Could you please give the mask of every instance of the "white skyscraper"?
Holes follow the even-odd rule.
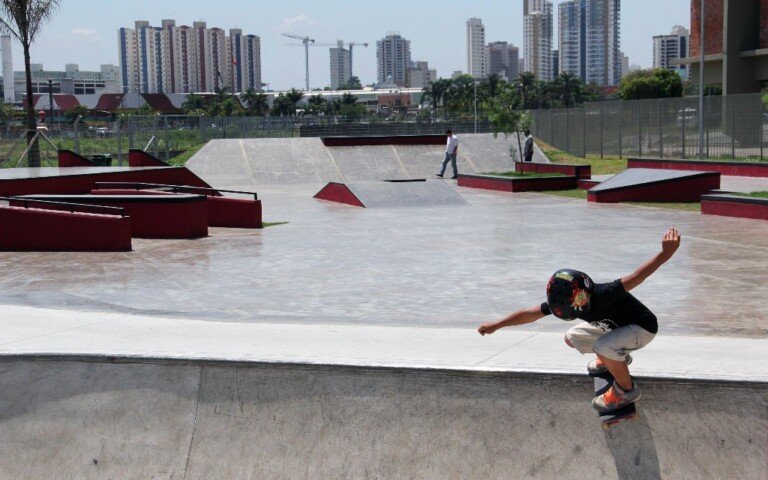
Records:
[[[586,0],[586,9],[585,13],[586,25],[586,83],[594,82],[600,85],[618,85],[622,76],[622,64],[620,40],[620,22],[621,0]]]
[[[476,78],[481,78],[486,77],[489,73],[489,64],[488,51],[485,45],[485,29],[480,18],[470,18],[466,23],[467,59],[467,65],[468,73]]]
[[[390,76],[392,82],[400,86],[407,86],[407,70],[411,65],[410,41],[402,37],[396,33],[390,33],[384,39],[377,41],[377,74],[379,83],[383,83],[387,82]]]
[[[653,57],[653,64],[654,68],[663,68],[678,72],[684,79],[688,79],[688,73],[686,65],[674,65],[673,61],[679,59],[688,57],[689,49],[689,31],[681,26],[675,26],[669,35],[659,35],[653,37],[654,46]]]
[[[350,51],[344,48],[344,44],[343,41],[339,40],[336,48],[330,48],[330,66],[331,90],[337,90],[339,86],[347,83],[351,77],[351,62]]]
[[[524,5],[524,49],[525,71],[534,73],[539,80],[552,80],[552,39],[553,35],[552,2],[548,0],[525,0]]]
[[[560,73],[568,73],[584,80],[582,69],[582,48],[585,47],[582,34],[582,6],[585,0],[572,0],[560,4],[558,7],[558,33],[559,67]]]
[[[147,21],[136,21],[134,29],[122,28],[118,29],[118,44],[121,72],[122,91],[146,93],[175,93],[210,92],[223,87],[234,92],[261,89],[260,38],[254,35],[243,35],[240,29],[231,29],[229,37],[221,28],[207,28],[206,22],[194,22],[192,27],[176,25],[174,20],[164,19],[161,27],[151,27]]]

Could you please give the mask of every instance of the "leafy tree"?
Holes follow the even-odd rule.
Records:
[[[7,125],[11,123],[15,117],[16,113],[13,104],[7,103],[0,103],[0,125]]]
[[[500,90],[499,94],[484,101],[482,106],[483,110],[487,116],[492,128],[494,137],[497,137],[499,133],[503,133],[506,139],[511,134],[516,134],[518,146],[519,161],[523,163],[522,150],[522,145],[520,137],[521,132],[530,126],[530,119],[528,115],[522,111],[523,105],[523,100],[514,85],[506,85]],[[518,160],[513,158],[514,162]]]
[[[292,103],[295,108],[301,100],[303,98],[304,94],[303,92],[294,88],[290,89],[285,95]]]
[[[249,90],[241,94],[241,100],[245,101],[246,105],[245,110],[246,114],[250,116],[265,116],[269,112],[268,97],[266,94],[249,89]]]
[[[68,109],[63,112],[64,116],[68,121],[73,122],[80,116],[84,117],[88,114],[90,110],[86,106],[82,105],[78,105],[74,107],[69,109]]]
[[[446,93],[450,87],[452,82],[450,79],[439,79],[429,83],[429,84],[422,89],[422,94],[421,105],[428,103],[436,116],[438,108],[441,105],[445,106],[446,97]]]
[[[41,28],[44,23],[52,18],[54,12],[60,4],[60,0],[0,0],[0,30],[13,36],[22,44],[24,60],[26,83],[26,98],[25,107],[26,111],[27,145],[31,144],[36,133],[37,126],[33,101],[32,78],[30,64],[30,48]],[[35,143],[28,151],[28,166],[33,167],[40,167],[39,143]]]
[[[554,92],[565,108],[575,107],[582,95],[582,87],[581,80],[573,74],[566,72],[564,72],[554,79],[552,83]]]
[[[194,93],[190,93],[187,97],[186,101],[182,105],[182,110],[185,114],[194,115],[204,114],[206,107],[204,98],[200,95]]]
[[[134,110],[133,111],[135,115],[140,116],[145,116],[156,115],[158,112],[155,111],[149,104],[145,103],[138,108]]]
[[[363,88],[359,78],[356,76],[352,76],[347,82],[339,86],[338,90],[362,90]]]
[[[620,81],[618,97],[624,100],[647,99],[681,97],[683,92],[683,85],[680,76],[675,72],[665,69],[658,68],[651,70],[641,70],[631,73]]]
[[[515,87],[519,90],[522,102],[520,107],[523,109],[529,109],[538,108],[540,103],[539,94],[539,87],[535,75],[531,72],[523,72],[519,77],[515,83]]]
[[[307,113],[314,115],[323,114],[328,112],[328,101],[320,95],[316,94],[317,95],[310,96],[307,100]]]
[[[274,99],[270,113],[270,115],[275,116],[291,116],[295,115],[296,111],[296,106],[294,102],[288,97],[285,94],[281,93]]]

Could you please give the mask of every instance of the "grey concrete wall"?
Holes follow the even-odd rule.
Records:
[[[766,478],[767,453],[766,385],[709,384],[644,381],[639,419],[604,432],[589,404],[593,391],[588,377],[574,377],[296,366],[221,366],[18,360],[0,362],[0,478],[93,479],[327,478],[448,479],[570,478],[641,479]]]

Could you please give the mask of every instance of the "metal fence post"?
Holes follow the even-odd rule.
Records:
[[[758,117],[758,129],[760,148],[760,161],[762,161],[764,157],[765,123],[764,117],[766,116],[766,105],[763,103],[761,103],[760,114]]]
[[[682,112],[681,140],[682,150],[682,158],[685,159],[686,157],[686,113],[685,100],[681,98],[681,105],[680,112]]]
[[[566,151],[567,153],[571,154],[570,145],[570,116],[568,110],[565,111],[566,121]]]
[[[619,112],[618,133],[619,137],[618,141],[619,149],[619,158],[623,160],[623,135],[622,131],[623,117],[623,100],[619,100]]]
[[[636,100],[638,107],[637,123],[638,125],[638,156],[642,158],[642,128],[641,124],[642,116],[642,100]]]
[[[604,108],[602,101],[600,104],[600,110],[599,114],[600,122],[600,158],[602,159],[604,155],[604,149],[603,145],[604,137],[604,131],[603,133],[604,124],[603,120]]]
[[[122,166],[123,164],[122,150],[123,130],[121,124],[122,117],[117,117],[115,124],[115,128],[117,136],[117,146],[118,166]]]
[[[659,146],[660,158],[663,158],[663,103],[664,103],[663,99],[659,99]]]
[[[736,159],[735,150],[735,111],[733,99],[729,101],[731,108],[731,139],[732,137],[731,145],[732,149],[731,150],[731,154],[732,152],[731,158]]]
[[[134,137],[133,122],[134,124],[132,117],[128,117],[128,129],[129,145],[128,143],[129,150],[134,148]]]
[[[168,117],[166,114],[164,117],[164,132],[165,154],[165,159],[167,163],[170,158],[169,134],[169,126]]]

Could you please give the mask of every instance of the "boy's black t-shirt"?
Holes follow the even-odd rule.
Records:
[[[618,279],[609,283],[595,284],[590,304],[590,309],[576,317],[596,325],[607,326],[610,330],[629,325],[637,325],[654,334],[658,333],[658,326],[657,319],[651,311],[631,294],[625,290],[622,281]],[[541,306],[541,310],[544,315],[552,314],[545,301]]]

